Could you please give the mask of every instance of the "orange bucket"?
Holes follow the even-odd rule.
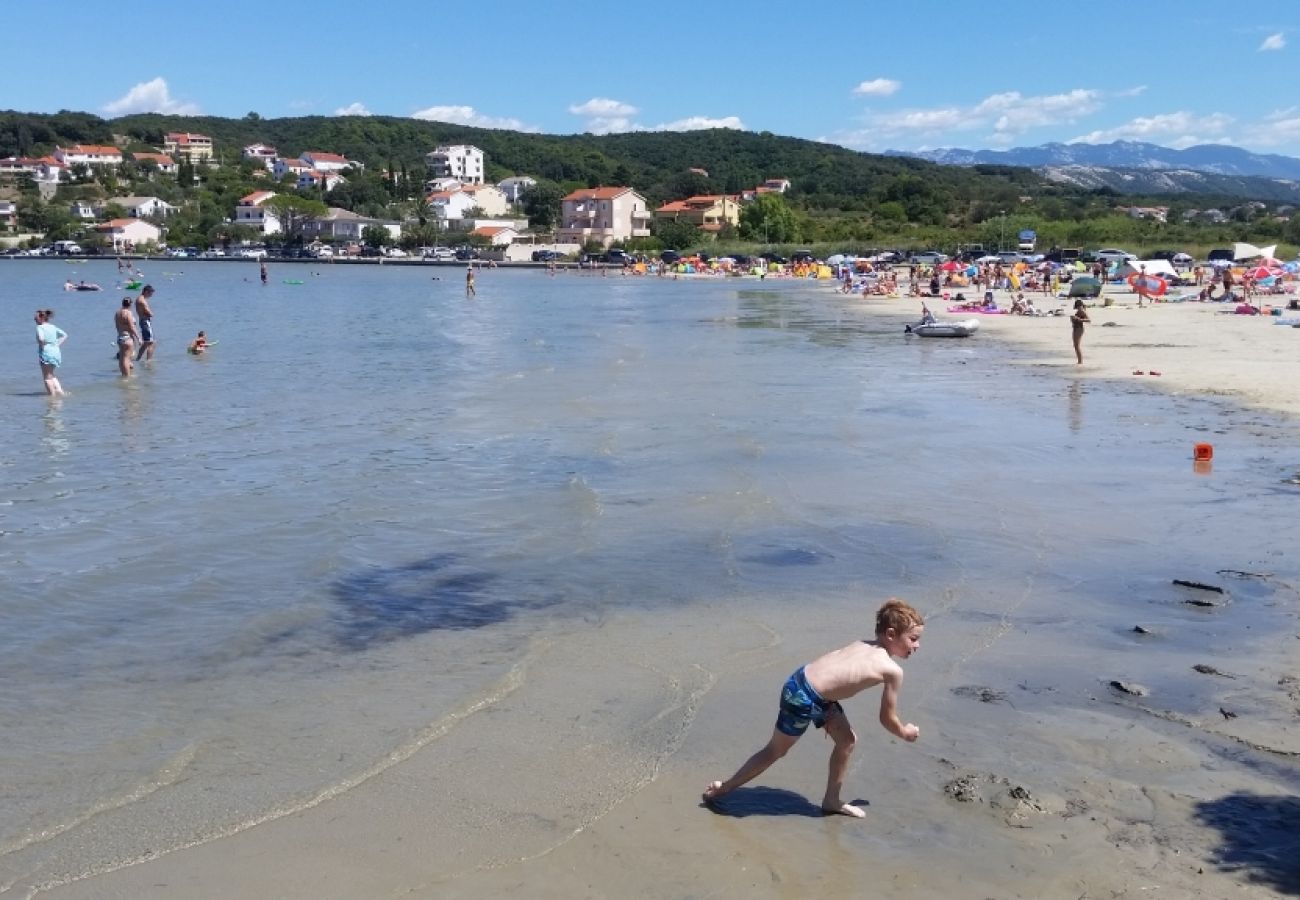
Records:
[[[1194,445],[1194,460],[1199,461],[1209,461],[1213,459],[1213,446],[1208,443],[1198,443]]]

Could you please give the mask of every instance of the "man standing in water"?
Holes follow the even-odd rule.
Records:
[[[135,359],[138,361],[146,356],[151,361],[154,355],[155,342],[152,324],[153,315],[149,301],[154,293],[154,288],[150,285],[145,285],[135,302],[136,312],[139,318],[140,338],[140,345]]]
[[[268,277],[269,277],[267,264],[263,258],[260,262],[260,279],[262,284],[265,285],[268,283]]]
[[[466,297],[472,297],[476,296],[475,279],[474,269],[472,261],[468,265],[466,280]]]
[[[139,339],[139,335],[134,317],[131,310],[132,298],[126,296],[122,301],[121,308],[116,312],[114,320],[117,335],[119,371],[123,377],[129,377],[133,368],[133,353],[135,345]]]

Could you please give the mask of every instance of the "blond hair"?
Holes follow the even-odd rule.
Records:
[[[896,634],[901,635],[916,626],[924,625],[924,620],[918,611],[904,601],[892,598],[879,608],[876,618],[876,635],[880,636],[885,634],[887,630],[893,629]]]

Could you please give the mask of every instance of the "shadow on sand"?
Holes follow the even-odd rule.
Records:
[[[756,787],[740,787],[716,802],[701,805],[718,815],[740,818],[755,816],[799,816],[821,818],[826,815],[819,806],[811,802],[804,796],[787,790],[760,786]],[[868,806],[868,801],[857,799],[848,802],[858,806]]]
[[[1300,896],[1300,798],[1289,796],[1266,796],[1242,793],[1234,793],[1215,800],[1198,803],[1196,809],[1197,820],[1218,830],[1221,838],[1215,863],[1223,870],[1241,872],[1253,883],[1266,886],[1284,895]]]
[[[373,645],[435,630],[469,630],[504,622],[522,610],[540,608],[548,603],[533,597],[505,597],[496,575],[475,570],[453,554],[441,554],[399,566],[369,568],[342,576],[332,588],[341,609],[336,617],[340,643],[351,650],[361,650]]]

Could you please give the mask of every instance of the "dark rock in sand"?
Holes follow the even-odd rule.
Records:
[[[960,697],[976,699],[984,703],[1002,702],[1007,700],[1005,693],[984,686],[968,685],[954,687],[951,692]]]
[[[1235,678],[1236,676],[1230,675],[1219,670],[1212,666],[1201,664],[1197,664],[1192,667],[1194,671],[1202,674],[1213,675],[1228,678]]]
[[[1149,695],[1149,689],[1139,684],[1130,682],[1125,682],[1117,680],[1112,680],[1108,683],[1113,689],[1129,695],[1142,697]]]
[[[1222,594],[1226,591],[1221,586],[1213,585],[1196,581],[1181,579],[1173,579],[1172,583],[1175,585]]]
[[[1154,633],[1151,630],[1141,625],[1135,625],[1132,630],[1135,633],[1143,635],[1150,635]]]

